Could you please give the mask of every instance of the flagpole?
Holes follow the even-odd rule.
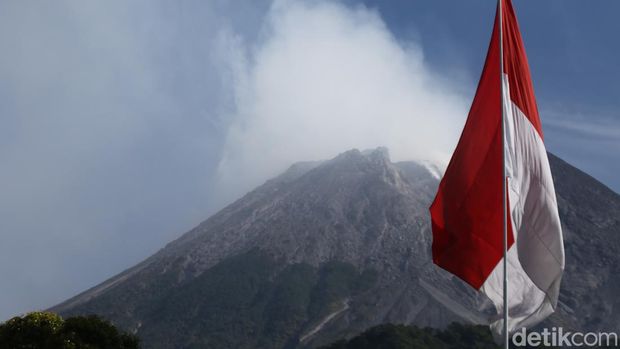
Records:
[[[503,227],[503,308],[504,306],[503,319],[504,349],[509,349],[508,318],[508,312],[507,291],[508,287],[507,278],[507,225],[506,184],[507,176],[506,178],[505,137],[505,123],[504,98],[504,87],[503,80],[504,76],[503,53],[503,0],[498,0],[499,18],[499,36],[500,58],[500,73],[501,95],[501,111],[502,149],[502,189]]]

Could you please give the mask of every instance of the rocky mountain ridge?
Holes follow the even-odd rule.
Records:
[[[139,334],[150,348],[199,347],[277,348],[313,347],[356,334],[374,325],[390,322],[442,328],[453,321],[485,324],[493,313],[490,302],[458,279],[434,266],[430,254],[431,236],[428,211],[439,181],[426,167],[414,162],[391,163],[386,148],[368,151],[350,150],[328,161],[298,163],[230,205],[143,262],[111,279],[53,308],[64,314],[98,313]],[[549,319],[547,324],[582,329],[617,328],[620,323],[617,300],[620,230],[620,197],[597,181],[550,154],[565,237],[567,268],[560,298],[560,310]]]

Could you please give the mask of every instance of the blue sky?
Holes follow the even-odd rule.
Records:
[[[326,158],[353,147],[389,146],[394,158],[444,162],[460,131],[483,64],[495,8],[495,1],[275,1],[122,1],[88,2],[67,0],[50,3],[31,1],[0,1],[0,164],[0,320],[28,310],[46,308],[111,276],[147,257],[230,201],[296,161]],[[618,23],[615,19],[620,3],[613,0],[590,1],[568,0],[529,1],[514,1],[529,57],[548,149],[620,192],[620,108]]]

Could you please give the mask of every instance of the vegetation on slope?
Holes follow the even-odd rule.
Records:
[[[64,320],[57,314],[46,312],[33,312],[21,317],[15,317],[0,325],[0,349],[24,349],[28,348],[47,349],[139,349],[139,341],[136,336],[119,331],[109,322],[93,315],[72,317]]]
[[[495,349],[500,348],[494,342],[488,327],[484,326],[473,326],[454,323],[444,330],[428,328],[421,329],[414,326],[387,324],[374,327],[349,340],[340,340],[321,349],[409,349],[413,348],[420,349]]]
[[[318,267],[302,263],[283,266],[262,251],[253,250],[224,260],[161,300],[157,308],[150,311],[143,318],[144,330],[137,332],[148,346],[155,348],[280,348],[294,346],[307,329],[318,319],[328,315],[345,300],[372,286],[377,276],[372,272],[359,273],[352,265],[340,262],[330,262]]]

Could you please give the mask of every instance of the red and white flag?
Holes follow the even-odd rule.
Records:
[[[564,267],[564,251],[556,198],[528,64],[516,17],[510,0],[501,0],[502,6],[503,75],[500,66],[500,50],[499,13],[496,18],[488,53],[478,88],[459,142],[440,184],[436,197],[430,209],[432,219],[433,239],[432,252],[435,263],[485,293],[494,303],[499,314],[503,315],[503,237],[504,225],[502,184],[505,167],[507,195],[507,229],[508,331],[534,325],[552,313],[556,308],[561,278]],[[503,332],[503,320],[500,315],[490,326],[497,336]]]

